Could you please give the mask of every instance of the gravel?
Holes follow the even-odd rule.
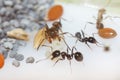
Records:
[[[8,53],[10,58],[15,58],[15,57],[17,53],[16,51],[9,51],[9,53]]]
[[[26,63],[34,63],[35,59],[33,57],[29,57],[26,59]]]
[[[16,54],[15,56],[15,60],[20,61],[24,60],[24,55],[20,54]]]
[[[20,62],[16,60],[15,59],[12,63],[13,66],[18,67],[20,66]]]
[[[17,54],[17,52],[19,49],[19,47],[23,47],[27,45],[26,41],[18,40],[7,37],[6,32],[10,31],[16,28],[21,28],[25,30],[27,32],[29,32],[41,29],[45,24],[46,23],[39,23],[36,21],[43,21],[45,16],[45,13],[50,6],[52,5],[54,0],[0,0],[0,52],[2,52],[6,60],[8,55],[9,55],[9,58],[13,58],[15,59],[12,64],[17,67],[21,66],[20,65],[20,62],[17,61],[21,61],[24,60],[24,55],[22,54]],[[26,63],[32,63],[34,62],[34,58],[30,57],[28,59],[27,57]]]

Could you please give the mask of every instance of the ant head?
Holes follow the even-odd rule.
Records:
[[[80,38],[81,38],[81,36],[80,32],[76,32],[75,35],[75,37]]]
[[[88,42],[92,43],[96,43],[97,42],[95,38],[93,37],[89,37],[88,40]]]
[[[56,27],[61,28],[62,26],[61,21],[57,22],[57,21],[52,24],[52,25]]]
[[[84,60],[83,59],[83,55],[79,52],[76,52],[74,55],[75,60],[80,61]]]
[[[99,8],[99,12],[103,14],[106,12],[105,8],[101,8],[100,10]]]
[[[56,58],[60,56],[60,51],[59,50],[55,50],[52,54],[52,56],[51,60],[54,60],[52,59]]]

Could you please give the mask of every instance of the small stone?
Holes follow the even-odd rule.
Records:
[[[15,59],[12,63],[12,65],[16,66],[14,67],[19,67],[20,66],[20,62],[16,60]]]
[[[19,4],[15,5],[14,8],[15,10],[19,10],[23,9],[23,6]]]
[[[5,42],[4,45],[5,48],[8,49],[12,49],[13,48],[13,44],[10,42]]]
[[[15,27],[19,27],[20,26],[18,21],[16,20],[12,20],[11,19],[10,24]]]
[[[12,43],[13,45],[16,41],[16,39],[8,38],[7,41]]]
[[[26,59],[26,63],[34,63],[35,59],[33,57],[29,57]]]
[[[0,43],[3,43],[7,41],[4,37],[1,41],[0,39]]]
[[[24,58],[25,57],[21,54],[16,54],[15,59],[19,61],[22,61]]]
[[[15,57],[17,53],[14,51],[9,51],[9,53],[8,53],[10,58],[15,58]]]
[[[3,6],[0,10],[0,14],[3,15],[6,13],[7,9],[4,7]]]
[[[2,53],[5,59],[8,57],[8,51],[3,51]]]
[[[21,22],[21,24],[29,25],[30,23],[31,22],[27,19],[22,19]]]
[[[5,27],[9,27],[10,25],[11,24],[7,21],[3,22],[2,26]]]
[[[7,6],[13,6],[13,4],[14,4],[12,0],[4,0],[4,5]]]

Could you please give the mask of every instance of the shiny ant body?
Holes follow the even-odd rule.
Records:
[[[55,62],[54,66],[58,61],[63,60],[65,60],[66,59],[70,61],[70,65],[71,65],[71,61],[73,58],[77,61],[79,62],[83,61],[83,56],[81,52],[78,52],[76,48],[74,46],[71,51],[71,54],[68,53],[68,49],[67,48],[67,52],[63,52],[65,51],[61,52],[62,51],[58,50],[53,51],[51,55],[44,59],[41,59],[44,60],[45,60],[49,58],[51,56],[52,56],[51,59],[51,60],[55,60],[53,59],[57,58],[59,59]],[[40,60],[39,60],[35,63],[39,63],[37,62],[42,61]],[[77,52],[74,52],[74,48],[76,51]],[[48,45],[47,47],[49,47]],[[52,48],[51,47],[51,49],[52,49]]]
[[[97,41],[94,37],[91,36],[87,37],[85,35],[84,31],[82,29],[81,32],[76,32],[75,35],[72,34],[68,32],[63,33],[66,34],[70,34],[72,37],[77,38],[76,43],[79,41],[86,44],[90,49],[90,47],[88,43],[96,44],[96,46],[98,42]]]

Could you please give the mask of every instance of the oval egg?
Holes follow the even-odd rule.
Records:
[[[99,29],[98,32],[99,36],[103,38],[108,39],[113,38],[117,36],[117,34],[115,30],[111,28],[102,28],[104,29]]]

